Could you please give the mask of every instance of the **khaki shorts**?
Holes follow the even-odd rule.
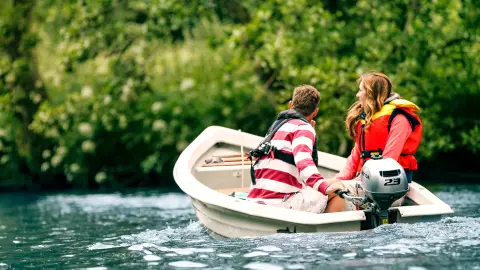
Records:
[[[287,199],[281,202],[280,207],[286,208],[299,211],[303,211],[315,213],[324,213],[328,200],[328,196],[324,195],[310,187],[305,187],[300,191],[294,194]]]

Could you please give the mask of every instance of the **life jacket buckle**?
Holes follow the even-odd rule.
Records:
[[[259,147],[258,151],[264,155],[267,155],[271,153],[271,152],[274,147],[273,145],[267,142],[268,143],[264,143]]]
[[[379,150],[365,150],[361,152],[361,158],[365,159],[369,158],[374,159],[382,159],[383,157],[383,153],[382,149],[377,149]]]
[[[370,155],[371,153],[371,158],[374,159],[382,159],[382,157],[383,157],[381,152],[377,151],[378,152],[371,152]]]

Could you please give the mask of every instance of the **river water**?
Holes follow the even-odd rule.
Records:
[[[95,194],[52,193],[46,194],[10,193],[0,194],[0,269],[38,268],[129,269],[318,269],[408,269],[412,270],[429,269],[480,269],[480,185],[439,185],[427,187],[453,208],[456,213],[437,222],[417,224],[397,224],[382,226],[370,231],[342,233],[286,234],[258,238],[219,240],[211,238],[197,220],[189,198],[180,192],[134,190],[123,193]]]

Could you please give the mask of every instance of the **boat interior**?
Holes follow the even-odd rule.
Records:
[[[200,182],[207,187],[225,195],[232,196],[239,198],[245,198],[250,188],[251,182],[250,172],[251,164],[250,160],[246,157],[245,153],[248,153],[252,149],[246,148],[241,149],[239,146],[223,143],[217,143],[202,155],[199,159],[194,161],[194,165],[191,167],[193,176]],[[363,192],[359,187],[359,181],[344,181],[349,190],[358,196],[364,196]],[[322,167],[320,163],[319,170],[322,175],[326,179],[332,178],[339,171],[324,167]],[[402,206],[419,205],[415,201],[407,197],[402,201]],[[345,210],[357,210],[352,203],[346,202]]]

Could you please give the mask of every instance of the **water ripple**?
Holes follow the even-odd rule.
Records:
[[[410,224],[394,224],[382,226],[373,230],[357,232],[280,234],[256,238],[219,240],[210,237],[204,227],[198,222],[188,196],[178,193],[151,193],[73,195],[61,194],[34,197],[26,203],[3,195],[0,207],[0,268],[41,268],[114,269],[118,268],[137,269],[207,268],[212,269],[314,269],[320,267],[330,269],[480,269],[480,184],[477,188],[465,187],[436,187],[436,195],[454,208],[455,214],[437,222]]]

